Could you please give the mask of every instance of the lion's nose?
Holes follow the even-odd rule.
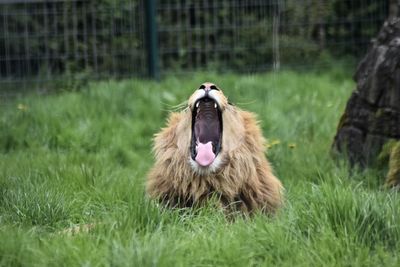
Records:
[[[219,90],[215,84],[208,82],[204,83],[200,86],[199,90],[200,89],[204,89],[207,92],[211,90]]]

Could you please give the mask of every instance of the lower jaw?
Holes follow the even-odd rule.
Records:
[[[218,153],[215,158],[213,162],[211,164],[207,166],[203,166],[199,164],[196,160],[191,157],[190,158],[190,165],[196,170],[198,170],[204,173],[208,173],[217,171],[219,169],[223,166],[225,165],[225,160],[222,160],[220,153]]]
[[[218,158],[212,163],[208,166],[204,167],[197,163],[195,160],[191,159],[190,162],[193,171],[198,175],[203,176],[207,176],[217,172],[219,167],[217,163]]]

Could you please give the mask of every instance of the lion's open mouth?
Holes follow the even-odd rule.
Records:
[[[191,154],[191,158],[201,166],[206,167],[212,164],[217,156],[221,149],[222,133],[222,114],[218,103],[213,99],[206,96],[196,101],[192,113],[192,133],[190,150]]]

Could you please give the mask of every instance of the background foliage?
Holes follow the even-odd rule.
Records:
[[[357,0],[327,0],[323,1],[307,0],[298,1],[292,0],[245,1],[231,0],[214,1],[210,0],[197,1],[191,0],[165,0],[158,3],[157,14],[161,68],[165,72],[171,72],[203,69],[234,70],[245,72],[270,69],[274,62],[274,40],[279,39],[280,64],[284,66],[304,69],[322,63],[327,64],[326,57],[358,57],[364,53],[370,38],[376,34],[387,14],[388,5],[387,1]],[[141,76],[147,74],[144,13],[144,2],[140,0],[90,0],[78,1],[7,1],[0,5],[0,45],[0,73],[2,81],[24,78],[34,78],[38,80],[51,80],[60,75],[75,75],[79,78],[92,77],[98,78],[134,76]],[[275,24],[279,38],[273,35]]]

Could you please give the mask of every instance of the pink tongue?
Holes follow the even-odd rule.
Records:
[[[195,159],[197,163],[204,167],[208,166],[214,161],[215,157],[215,155],[212,150],[212,143],[211,141],[206,144],[199,143],[197,146],[197,155]]]

